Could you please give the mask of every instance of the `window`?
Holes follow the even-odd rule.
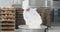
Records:
[[[58,9],[58,16],[60,19],[60,9]]]

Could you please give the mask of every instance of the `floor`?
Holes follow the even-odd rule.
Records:
[[[49,28],[48,32],[60,32],[60,26],[51,26],[53,27]]]

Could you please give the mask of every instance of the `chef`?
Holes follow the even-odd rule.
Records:
[[[29,0],[24,0],[22,4],[22,8],[24,9],[23,13],[23,17],[26,22],[26,26],[27,24],[29,28],[39,28],[40,27],[41,28],[42,21],[41,16],[37,13],[36,9],[38,8],[34,8],[30,7],[29,2]]]

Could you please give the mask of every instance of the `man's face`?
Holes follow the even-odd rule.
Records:
[[[30,11],[30,8],[29,8],[27,9],[26,10],[26,11]]]

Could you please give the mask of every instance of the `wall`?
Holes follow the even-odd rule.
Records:
[[[60,1],[53,1],[53,7],[56,8],[60,8]]]
[[[11,0],[0,0],[0,6],[8,6],[12,5],[11,1],[13,0],[9,1]]]
[[[16,4],[19,3],[17,4],[21,4],[20,1],[21,0],[0,0],[0,6],[11,6],[11,5]]]
[[[21,5],[20,5],[23,0],[0,0],[0,6],[11,6],[11,5],[15,7],[21,7]],[[29,0],[30,2],[30,6],[33,7],[38,7],[45,6],[45,0]],[[48,5],[52,4],[51,3],[51,0],[48,0]]]
[[[45,0],[30,0],[30,6],[32,7],[36,7],[45,6]]]

